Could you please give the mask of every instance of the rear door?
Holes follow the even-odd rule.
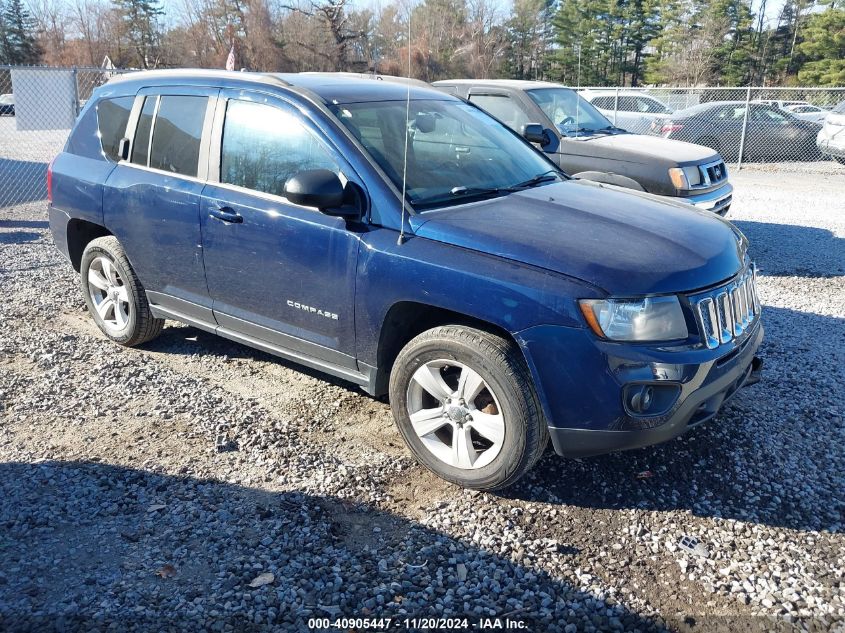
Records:
[[[144,285],[151,303],[181,315],[213,323],[211,303],[205,278],[199,216],[201,194],[207,171],[207,159],[212,117],[218,90],[199,87],[164,87],[142,90],[137,97],[126,135],[130,141],[128,158],[120,161],[106,182],[103,200],[105,224],[121,242],[133,267]]]
[[[278,97],[245,91],[222,92],[215,119],[209,183],[203,192],[201,217],[206,273],[215,316],[221,328],[340,366],[355,369],[354,307],[355,275],[361,225],[289,202],[284,195],[284,183],[295,174],[308,169],[328,169],[339,174],[342,181],[355,178],[352,169],[327,140],[323,131],[296,106]]]

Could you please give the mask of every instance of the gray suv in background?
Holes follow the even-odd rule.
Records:
[[[435,87],[465,99],[483,109],[537,145],[566,172],[573,176],[673,198],[722,215],[727,213],[731,204],[733,187],[729,182],[727,169],[719,153],[709,148],[693,144],[631,133],[615,126],[590,103],[573,90],[553,83],[512,80],[445,80],[433,83]]]

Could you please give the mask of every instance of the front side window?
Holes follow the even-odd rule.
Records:
[[[222,145],[220,178],[221,182],[284,197],[284,186],[289,178],[303,171],[317,169],[326,169],[339,174],[339,166],[330,153],[294,114],[274,106],[242,101],[230,100],[227,106]]]
[[[405,145],[407,141],[407,199],[418,211],[463,203],[487,196],[505,195],[511,190],[540,176],[543,182],[558,180],[557,170],[528,144],[499,122],[477,108],[457,100],[424,100],[411,100],[406,120],[406,103],[402,101],[369,102],[334,105],[330,107],[339,120],[361,143],[398,189],[402,190]]]
[[[125,136],[126,130],[134,100],[133,96],[99,100],[96,106],[99,134],[103,153],[111,160],[115,162],[120,162],[119,148],[120,142]]]
[[[544,88],[526,91],[527,93],[552,121],[562,133],[568,136],[579,136],[609,129],[613,127],[610,121],[599,112],[594,106],[571,89],[561,88]]]
[[[161,96],[161,102],[155,119],[149,165],[154,168],[193,177],[197,176],[201,140],[208,98],[199,96],[167,96]]]
[[[529,123],[528,117],[515,101],[506,95],[497,95],[471,94],[468,99],[493,116],[497,118],[513,130],[520,131],[523,125]]]
[[[146,166],[148,162],[148,155],[150,135],[152,128],[152,122],[157,102],[157,97],[153,96],[149,96],[145,98],[141,113],[137,125],[134,140],[132,146],[132,151],[131,162],[137,164]]]

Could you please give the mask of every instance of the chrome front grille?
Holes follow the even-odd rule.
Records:
[[[708,348],[713,349],[740,337],[749,329],[760,313],[760,304],[756,289],[756,267],[752,264],[745,272],[727,284],[702,294],[691,296],[690,300],[697,318],[703,341]]]

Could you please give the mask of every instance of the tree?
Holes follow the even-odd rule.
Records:
[[[506,73],[516,79],[540,79],[545,77],[548,71],[553,33],[551,21],[553,12],[554,0],[515,0],[512,14],[505,24],[508,42],[505,66]]]
[[[159,24],[159,19],[164,13],[163,9],[158,5],[156,0],[113,0],[113,4],[117,9],[121,18],[123,33],[132,53],[126,61],[131,65],[145,69],[156,68],[160,64],[159,49],[161,34]]]
[[[832,3],[825,11],[811,15],[808,19],[803,31],[803,39],[797,46],[797,52],[803,62],[797,73],[798,82],[804,85],[835,86],[845,85],[845,9],[837,7]]]
[[[364,35],[359,31],[355,31],[350,28],[348,8],[349,0],[308,0],[304,5],[283,5],[285,9],[299,13],[307,17],[317,19],[330,35],[331,45],[328,50],[324,48],[315,46],[305,38],[297,38],[296,43],[302,47],[326,58],[333,66],[331,70],[339,71],[350,70],[350,51],[353,42]]]
[[[7,64],[36,64],[40,61],[42,52],[35,38],[36,28],[36,22],[23,4],[21,0],[8,0],[4,8],[1,4],[2,14],[2,22],[0,22],[0,62]]]

